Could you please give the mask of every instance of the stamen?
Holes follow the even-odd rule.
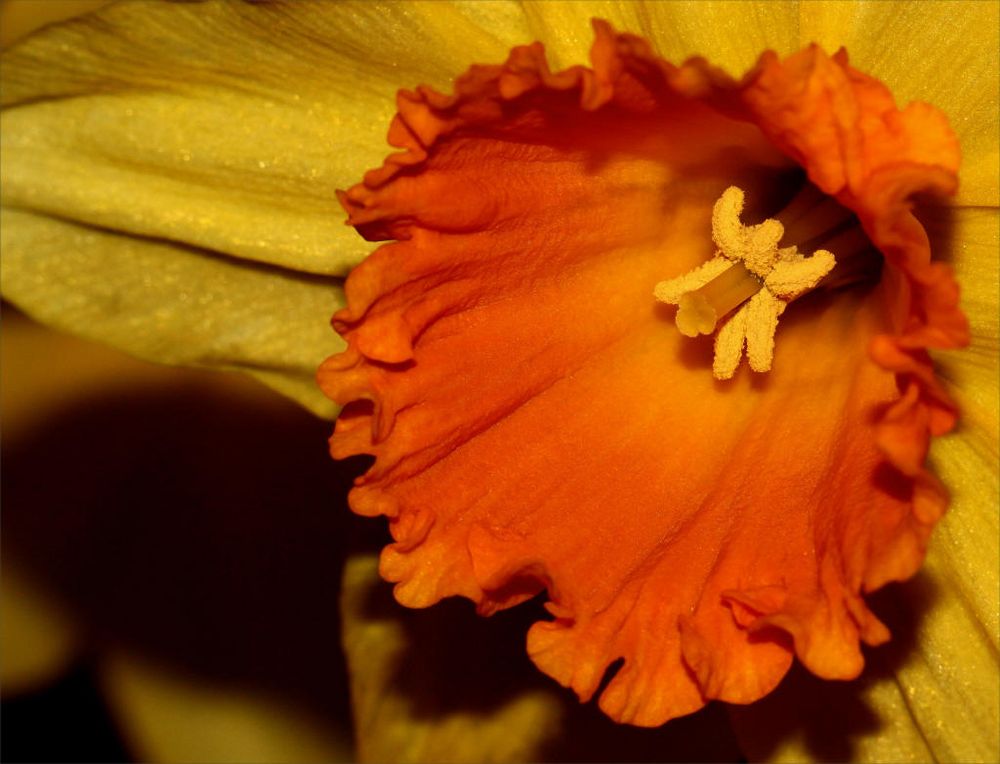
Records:
[[[744,193],[736,187],[729,187],[713,206],[712,239],[719,249],[715,257],[687,274],[657,284],[653,294],[658,300],[679,306],[674,320],[679,331],[688,338],[717,331],[712,375],[721,380],[731,378],[739,364],[745,344],[751,368],[759,373],[771,369],[777,322],[787,303],[811,290],[834,268],[836,261],[830,251],[818,250],[809,258],[798,253],[795,246],[779,248],[778,244],[786,234],[782,221],[771,218],[756,226],[744,226],[739,218],[744,202]],[[808,185],[781,213],[804,237],[813,238],[841,226],[852,214]],[[849,230],[833,239],[853,250],[864,245]]]
[[[724,272],[695,291],[686,293],[680,297],[675,322],[679,332],[688,337],[710,334],[715,331],[717,321],[738,307],[763,288],[763,282],[752,274],[740,261],[727,268]]]

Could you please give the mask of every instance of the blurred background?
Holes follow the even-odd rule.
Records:
[[[357,465],[333,463],[325,453],[330,426],[241,375],[159,367],[41,327],[10,306],[4,304],[2,341],[3,509],[2,560],[2,757],[4,761],[295,761],[351,759],[352,746],[344,664],[339,645],[338,594],[349,516],[343,499]]]

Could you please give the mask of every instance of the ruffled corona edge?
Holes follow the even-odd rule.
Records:
[[[843,50],[831,58],[814,46],[781,61],[770,52],[738,83],[700,58],[676,67],[657,58],[646,41],[596,20],[591,66],[550,73],[540,43],[516,48],[502,66],[473,66],[446,96],[425,87],[400,92],[388,142],[401,150],[339,197],[352,225],[369,240],[393,239],[354,271],[346,283],[348,306],[332,319],[349,348],[324,362],[317,379],[328,397],[345,406],[330,444],[334,458],[371,453],[376,460],[349,495],[355,513],[388,516],[394,542],[383,551],[381,570],[403,604],[421,608],[453,594],[469,597],[485,615],[547,591],[552,619],[529,630],[528,652],[541,669],[588,700],[612,663],[625,662],[601,693],[600,706],[615,720],[649,726],[698,709],[711,698],[747,704],[769,692],[787,671],[793,651],[812,672],[827,678],[854,678],[864,666],[858,643],[880,644],[890,635],[859,596],[918,570],[932,528],[947,506],[946,492],[924,465],[930,438],[953,428],[956,409],[934,374],[928,349],[961,347],[969,334],[950,269],[931,260],[928,238],[909,208],[913,194],[955,192],[958,146],[942,114],[922,103],[898,111],[886,87],[849,67]],[[689,496],[668,473],[687,468],[671,454],[672,438],[632,448],[656,424],[621,416],[617,401],[633,399],[639,386],[617,390],[613,379],[591,383],[589,392],[607,390],[604,410],[538,400],[559,385],[587,385],[587,366],[572,359],[631,343],[627,329],[590,342],[566,299],[533,286],[555,306],[539,320],[562,316],[568,339],[550,341],[520,324],[538,317],[504,315],[505,268],[520,268],[505,236],[512,221],[531,207],[521,195],[494,191],[490,175],[456,188],[451,170],[473,160],[456,138],[522,143],[530,154],[539,113],[595,115],[610,107],[641,120],[665,104],[736,121],[804,168],[811,182],[854,212],[887,264],[873,301],[864,303],[865,344],[845,396],[841,420],[816,413],[817,447],[831,452],[815,481],[807,468],[769,486],[734,484],[724,500],[693,478]],[[608,495],[561,494],[559,486],[598,466],[572,450],[573,438],[606,426],[617,455],[627,454],[635,478]],[[718,444],[719,475],[754,472],[766,483],[789,454],[767,447],[752,460]],[[778,374],[771,388],[754,399],[764,419],[815,409],[781,400]],[[621,528],[610,519],[658,502],[677,522],[641,521]],[[541,266],[565,270],[565,290],[574,288],[582,262],[560,254]],[[602,561],[602,546],[614,547],[615,536],[644,551],[634,559]],[[750,418],[740,436],[756,445],[786,431],[770,432]],[[780,552],[752,550],[772,531]],[[594,581],[579,581],[570,558],[593,571]],[[478,391],[471,404],[458,400],[471,384]],[[551,409],[565,415],[547,424],[537,420]],[[482,233],[494,231],[499,243],[483,245]],[[829,496],[818,494],[816,484],[838,486]],[[765,523],[745,520],[759,506]],[[521,370],[525,384],[505,384]],[[697,401],[718,392],[709,384]],[[551,430],[565,430],[555,447]],[[640,544],[645,527],[655,538]]]

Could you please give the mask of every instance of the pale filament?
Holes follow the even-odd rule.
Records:
[[[832,231],[850,219],[852,215],[850,211],[839,204],[832,198],[825,195],[811,184],[807,184],[775,218],[782,223],[785,230],[783,241],[789,245],[802,246],[814,239]]]
[[[874,249],[867,236],[859,225],[853,225],[823,241],[823,247],[837,254],[837,266],[818,285],[825,289],[836,289],[851,285],[876,280],[882,264],[881,257],[874,256]]]

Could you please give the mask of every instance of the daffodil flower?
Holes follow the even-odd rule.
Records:
[[[965,429],[933,446],[933,468],[953,494],[952,512],[932,541],[928,569],[944,593],[921,617],[911,658],[865,691],[883,716],[883,731],[857,740],[857,759],[985,759],[995,752],[996,595],[986,579],[996,570],[995,304],[996,106],[995,38],[996,6],[973,3],[956,21],[955,39],[942,39],[939,20],[953,6],[873,4],[442,4],[387,6],[125,5],[38,36],[13,50],[4,61],[4,291],[43,320],[164,360],[246,368],[319,412],[329,412],[309,383],[311,367],[326,355],[321,384],[344,408],[332,443],[335,456],[374,452],[377,461],[352,494],[356,512],[390,515],[394,540],[380,567],[403,603],[423,607],[451,594],[466,595],[486,614],[548,590],[552,619],[533,626],[527,647],[537,666],[622,721],[654,726],[715,699],[748,704],[774,688],[795,655],[821,677],[852,678],[863,669],[859,641],[878,645],[889,636],[860,594],[914,574],[946,499],[924,460],[930,435],[944,434],[961,409]],[[734,184],[775,214],[804,183],[808,179],[855,217],[793,244],[811,253],[847,229],[869,240],[861,268],[788,304],[767,375],[712,379],[712,348],[680,335],[651,292],[711,258],[711,203]],[[948,269],[928,262],[928,237],[906,206],[911,192],[954,192],[956,144],[940,113],[926,105],[899,109],[868,70],[892,86],[900,103],[919,98],[947,110],[966,156],[955,206],[929,205],[922,217],[937,257],[951,259],[971,323],[971,350],[944,358],[938,379],[925,350],[960,346],[966,334]],[[442,90],[471,63],[484,61],[458,80],[454,97],[426,88],[401,92],[388,137],[402,151],[340,196],[354,227],[371,239],[395,238],[353,270],[343,299],[338,278],[368,253],[332,215],[332,191],[378,163],[380,124],[390,123],[393,90],[429,79]],[[742,744],[754,759],[810,756],[807,741],[763,735],[735,716]],[[786,59],[770,53],[740,82],[698,59],[676,68],[662,62],[700,52],[739,75],[767,48],[787,56],[813,40],[832,52],[845,43],[853,63],[811,47]],[[598,24],[591,68],[562,66],[579,58],[591,14],[653,42]],[[337,306],[342,345],[322,324]],[[607,682],[604,673],[620,657],[625,663]]]

